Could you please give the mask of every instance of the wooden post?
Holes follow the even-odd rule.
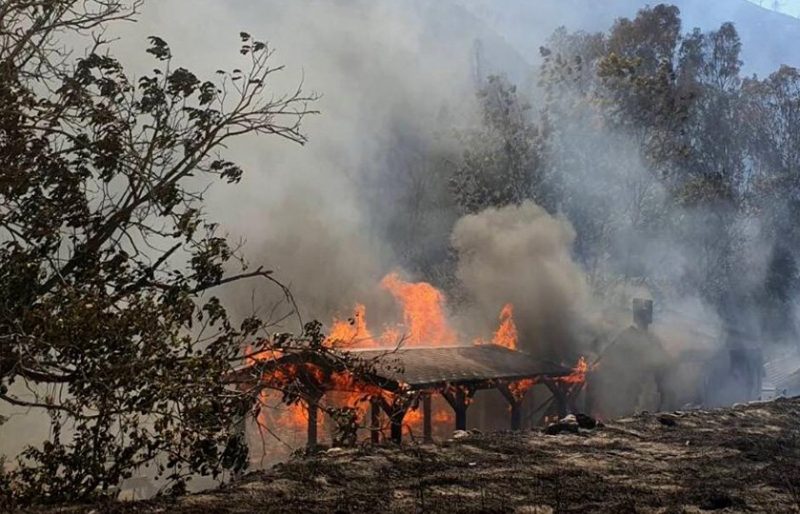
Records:
[[[380,441],[380,401],[375,397],[370,397],[371,409],[371,442],[374,444],[378,444]]]
[[[410,399],[402,396],[396,396],[391,403],[382,398],[380,400],[382,407],[389,417],[390,425],[390,436],[393,442],[400,444],[402,441],[402,425],[404,417],[410,405]]]
[[[511,406],[511,430],[517,431],[521,429],[522,414],[521,403],[517,402]]]
[[[432,400],[430,391],[422,394],[423,406],[423,440],[425,443],[429,443],[433,441],[432,434]]]
[[[311,450],[315,449],[317,445],[317,429],[318,407],[317,403],[319,399],[310,399],[306,402],[308,413],[307,440],[307,448]]]
[[[573,385],[565,390],[564,393],[567,409],[569,414],[575,414],[582,411],[577,407],[577,401],[582,388],[577,385]]]
[[[511,409],[510,424],[511,430],[520,430],[522,422],[522,398],[516,398],[511,391],[507,384],[500,384],[496,387],[505,398],[509,404]]]
[[[543,382],[551,392],[554,398],[556,405],[559,418],[565,417],[569,412],[568,402],[565,394],[559,384],[549,380]]]
[[[466,412],[467,411],[466,396],[462,388],[457,388],[455,395],[455,430],[466,430],[467,421]]]
[[[405,414],[405,410],[395,410],[390,417],[390,427],[391,437],[392,441],[398,444],[402,444],[402,422]]]
[[[591,415],[595,415],[595,409],[596,403],[595,390],[593,386],[592,375],[588,372],[586,382],[584,386],[584,392],[583,412]]]
[[[402,435],[403,421],[408,408],[408,405],[404,402],[400,402],[394,401],[389,412],[390,424],[390,432],[392,441],[400,445],[402,441]]]
[[[445,389],[441,391],[442,396],[447,400],[455,414],[455,430],[466,430],[467,423],[467,419],[466,415],[468,406],[467,399],[472,397],[474,393],[473,391],[466,393],[462,387],[455,387],[455,396],[449,391]]]

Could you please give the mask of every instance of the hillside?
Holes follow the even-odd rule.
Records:
[[[800,397],[719,410],[678,412],[670,415],[644,414],[576,434],[546,435],[541,432],[474,434],[438,445],[331,450],[317,457],[300,458],[265,471],[249,474],[236,484],[213,492],[189,496],[173,504],[160,501],[95,507],[95,512],[197,512],[232,513],[257,512],[576,512],[797,512],[800,507]],[[60,512],[78,512],[89,509],[73,509]]]

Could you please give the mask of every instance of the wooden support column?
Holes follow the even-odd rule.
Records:
[[[522,408],[521,403],[516,403],[511,406],[511,423],[510,421],[511,430],[517,431],[522,428]]]
[[[423,440],[425,443],[429,443],[433,441],[432,434],[432,400],[430,391],[422,393],[423,413]]]
[[[456,430],[466,430],[467,420],[466,413],[467,415],[467,409],[466,396],[462,388],[457,388],[455,395],[455,403],[456,415],[455,426]]]
[[[455,387],[455,394],[454,394],[447,390],[442,390],[441,393],[453,409],[455,414],[455,430],[466,430],[467,420],[468,398],[471,398],[474,393],[474,391],[465,392],[464,388],[460,387]]]
[[[374,444],[378,444],[380,441],[380,411],[381,407],[379,398],[374,397],[370,397],[371,409],[371,425],[370,429],[371,435],[371,442]]]
[[[398,444],[402,444],[402,422],[405,414],[405,410],[398,410],[393,413],[390,417],[390,432],[392,441]]]
[[[552,393],[556,405],[559,418],[565,417],[569,412],[569,407],[567,398],[560,384],[551,380],[546,380],[544,383]]]
[[[388,413],[390,420],[390,432],[392,441],[400,445],[402,441],[402,436],[403,420],[408,409],[408,405],[403,402],[394,402],[391,407],[390,411]]]
[[[595,415],[596,399],[595,392],[594,383],[591,379],[592,374],[587,374],[587,380],[584,389],[585,392],[584,397],[583,408],[582,412],[592,415]]]
[[[577,407],[577,403],[578,397],[582,388],[576,385],[567,388],[564,392],[565,397],[567,406],[568,413],[575,414],[583,411]]]
[[[317,434],[318,408],[318,402],[319,398],[313,398],[306,401],[308,414],[307,437],[307,448],[311,450],[315,449],[317,445],[318,434]]]
[[[391,404],[381,397],[381,404],[389,418],[390,424],[390,434],[392,441],[398,444],[402,443],[402,424],[406,413],[413,399],[402,396],[396,396]]]
[[[516,398],[511,391],[507,384],[498,384],[497,388],[510,405],[510,426],[511,430],[520,430],[522,423],[522,398]]]

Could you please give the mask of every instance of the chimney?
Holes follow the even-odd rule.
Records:
[[[633,319],[635,326],[641,330],[647,330],[653,319],[653,301],[649,299],[638,298],[634,298],[632,303]]]

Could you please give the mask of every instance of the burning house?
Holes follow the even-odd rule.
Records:
[[[450,322],[443,293],[427,282],[407,282],[395,273],[389,273],[379,284],[394,299],[402,311],[402,322],[374,331],[367,323],[367,306],[357,303],[350,318],[332,320],[323,347],[344,354],[344,363],[322,359],[314,353],[283,355],[279,352],[252,352],[245,366],[237,372],[239,381],[264,384],[257,428],[288,440],[287,445],[314,447],[330,437],[336,444],[353,444],[357,441],[400,441],[405,437],[426,441],[450,436],[453,430],[529,428],[571,414],[586,413],[604,420],[637,412],[704,404],[716,393],[708,384],[710,365],[719,360],[714,352],[668,348],[656,323],[653,330],[653,300],[633,299],[629,327],[609,334],[593,347],[584,345],[585,353],[559,362],[521,347],[512,303],[501,307],[495,332],[489,337],[467,337]],[[291,382],[295,398],[286,405],[278,393]],[[694,341],[699,337],[693,328],[682,337]],[[719,341],[709,346],[719,352]]]
[[[522,427],[522,407],[526,393],[534,384],[542,384],[552,393],[554,404],[560,416],[575,410],[575,395],[585,378],[585,368],[579,367],[574,370],[552,363],[539,360],[528,354],[493,344],[473,346],[448,346],[390,349],[355,349],[347,352],[359,358],[377,363],[375,372],[367,385],[347,376],[346,371],[320,368],[308,373],[299,372],[295,360],[278,358],[266,363],[272,373],[283,373],[290,367],[296,379],[304,382],[305,390],[312,391],[303,401],[306,412],[308,446],[315,446],[317,442],[320,404],[326,395],[346,394],[354,400],[353,408],[364,413],[369,405],[369,429],[371,441],[378,442],[384,438],[384,429],[388,424],[391,440],[401,442],[404,427],[411,427],[421,422],[423,440],[432,441],[434,420],[452,423],[451,429],[466,430],[468,410],[476,393],[485,390],[498,390],[508,403],[510,429],[517,430]],[[452,410],[452,416],[434,416],[432,398],[438,394]],[[256,374],[253,379],[264,373],[264,366],[252,366]]]
[[[465,344],[447,321],[443,294],[430,284],[405,282],[397,274],[388,274],[380,284],[399,302],[403,312],[403,325],[387,327],[379,334],[373,334],[366,324],[366,306],[357,305],[351,319],[334,321],[325,342],[326,347],[338,349],[349,359],[369,365],[357,372],[350,366],[320,359],[312,351],[302,356],[255,352],[237,374],[237,380],[247,383],[260,382],[277,390],[289,382],[296,384],[299,400],[286,407],[262,410],[258,417],[258,426],[273,432],[305,433],[307,446],[317,446],[321,431],[327,431],[331,437],[350,426],[352,442],[359,430],[368,433],[372,443],[387,439],[400,442],[404,433],[430,441],[436,433],[443,435],[468,428],[468,412],[497,408],[496,401],[486,397],[489,391],[502,398],[508,422],[504,425],[513,430],[532,425],[545,416],[560,417],[579,410],[576,403],[585,383],[589,366],[582,356],[574,366],[546,360],[519,350],[512,304],[507,304],[501,309],[498,328],[490,339],[475,338]],[[538,405],[527,398],[535,386]],[[265,391],[261,402],[267,405],[270,393]]]

